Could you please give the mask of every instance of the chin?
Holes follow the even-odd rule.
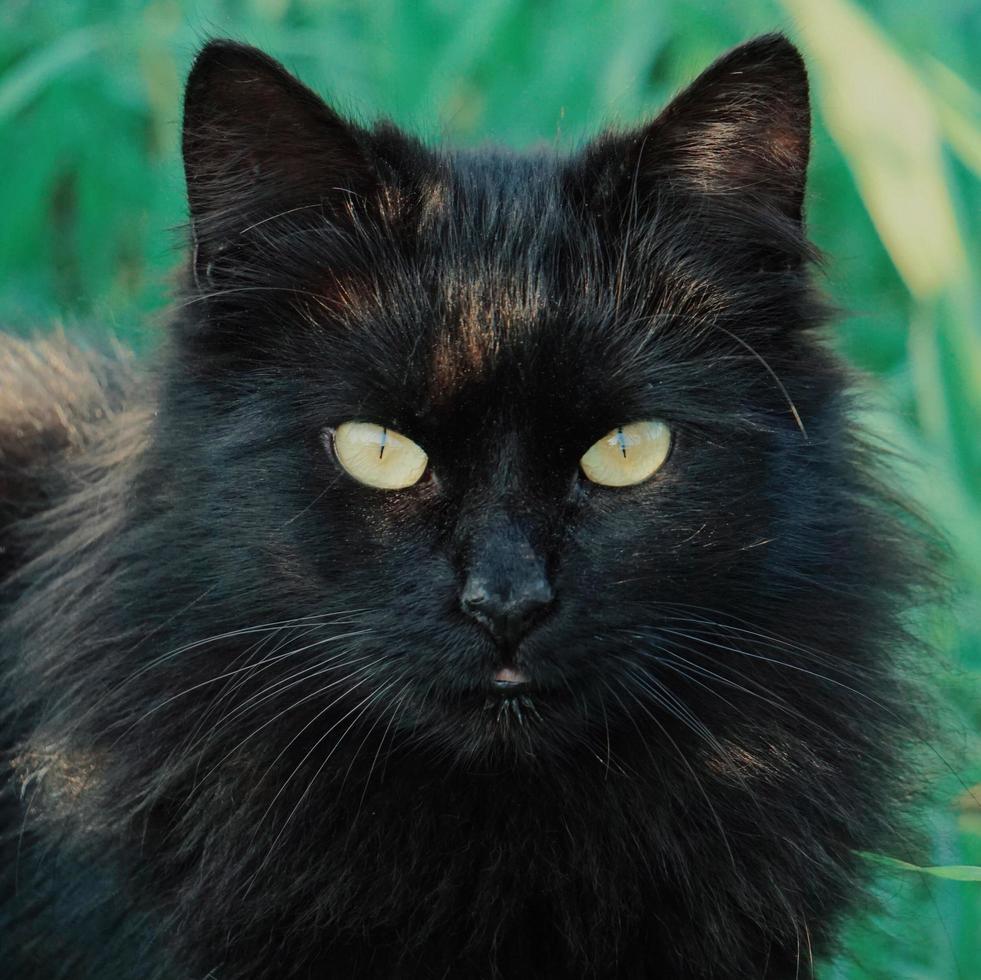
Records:
[[[513,769],[533,769],[540,766],[579,765],[583,756],[595,757],[589,742],[597,733],[592,733],[569,691],[522,683],[520,690],[506,691],[488,686],[450,695],[431,695],[416,702],[413,711],[407,711],[400,725],[422,757],[430,757],[435,766],[450,765],[479,770],[484,767],[497,772]]]

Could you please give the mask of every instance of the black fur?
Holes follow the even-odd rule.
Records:
[[[916,725],[898,658],[908,643],[901,619],[916,575],[895,506],[877,484],[875,458],[850,419],[846,373],[819,338],[826,314],[812,287],[802,208],[809,139],[806,74],[795,48],[773,35],[730,52],[643,130],[605,136],[571,157],[430,150],[386,124],[365,130],[342,120],[262,53],[222,41],[205,47],[188,80],[184,144],[194,249],[167,350],[150,371],[59,343],[1,346],[0,441],[5,749],[10,757],[0,867],[3,958],[22,977],[118,978],[443,977],[737,978],[807,976],[862,890],[859,851],[888,847],[901,825],[906,746]],[[516,648],[503,649],[459,607],[461,583],[478,560],[513,569],[527,559],[544,568],[556,600]],[[352,418],[397,428],[427,449],[431,467],[419,485],[391,493],[357,485],[333,460],[324,431]],[[650,482],[618,490],[589,484],[577,469],[582,452],[618,423],[663,418],[675,434],[670,460]],[[536,685],[528,696],[499,700],[488,692],[494,669],[519,665]]]

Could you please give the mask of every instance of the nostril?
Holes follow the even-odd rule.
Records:
[[[484,583],[471,579],[467,584],[461,596],[461,605],[467,613],[481,613],[491,602],[491,597]]]
[[[504,614],[517,625],[526,626],[536,619],[540,613],[551,604],[554,598],[552,591],[548,586],[546,586],[522,593],[514,597],[504,605],[503,610]]]
[[[524,590],[517,598],[519,605],[534,611],[551,604],[554,600],[554,591],[546,579],[541,578],[526,585]]]
[[[470,578],[461,596],[461,606],[463,610],[488,630],[498,643],[513,647],[544,614],[554,601],[554,593],[547,581],[542,578],[520,583],[515,590],[512,582],[501,588],[492,588],[484,579]]]
[[[497,635],[500,641],[509,646],[515,646],[543,617],[547,607],[547,603],[523,603],[511,608],[497,623]]]

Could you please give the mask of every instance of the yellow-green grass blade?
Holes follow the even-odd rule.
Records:
[[[922,866],[903,861],[889,856],[865,852],[860,852],[862,857],[873,863],[884,867],[956,881],[981,883],[981,867],[966,865]]]

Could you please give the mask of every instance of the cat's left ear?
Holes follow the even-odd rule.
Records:
[[[652,123],[627,135],[605,138],[587,150],[582,163],[600,178],[601,190],[630,194],[634,204],[639,193],[643,198],[676,188],[687,195],[738,198],[743,205],[764,208],[801,223],[810,141],[810,117],[807,74],[798,50],[783,35],[767,35],[739,46],[714,63],[670,103]]]
[[[183,152],[194,247],[195,279],[200,283],[219,275],[223,260],[248,244],[247,231],[278,216],[293,215],[302,220],[304,211],[324,217],[339,217],[378,183],[366,132],[346,121],[272,59],[257,49],[227,41],[210,42],[197,57],[188,79],[184,105]]]

